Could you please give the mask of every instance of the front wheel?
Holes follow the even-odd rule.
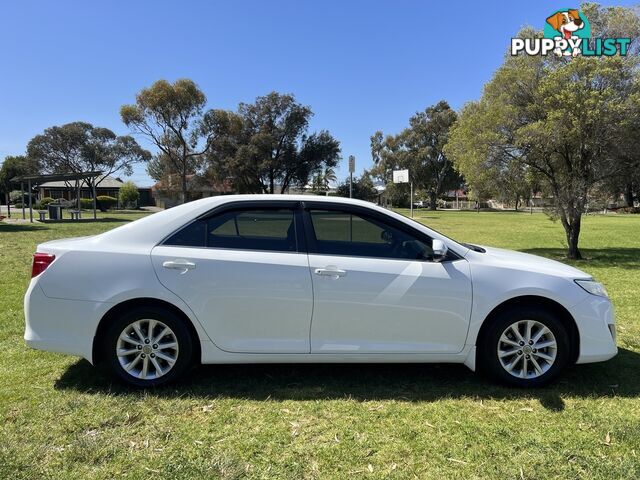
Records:
[[[104,354],[110,370],[119,380],[136,387],[154,387],[171,382],[184,373],[191,364],[193,348],[191,335],[181,319],[171,312],[163,309],[151,307],[138,307],[126,313],[112,323],[106,333],[104,345]]]
[[[570,343],[566,329],[553,313],[537,307],[526,307],[512,310],[500,314],[489,328],[480,349],[480,366],[493,377],[507,384],[522,387],[536,387],[545,385],[554,379],[567,364],[570,357]]]

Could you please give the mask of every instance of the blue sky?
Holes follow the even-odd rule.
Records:
[[[578,6],[549,1],[510,2],[504,1],[463,2],[407,1],[292,1],[34,1],[2,2],[0,37],[0,157],[23,153],[28,140],[49,126],[80,120],[110,128],[120,135],[129,132],[119,119],[119,106],[133,102],[136,92],[158,79],[193,78],[206,94],[210,108],[235,109],[238,103],[275,90],[295,94],[299,101],[313,108],[312,130],[327,129],[341,141],[343,157],[338,176],[347,177],[347,155],[355,154],[358,172],[371,166],[369,137],[378,129],[391,134],[403,129],[412,114],[444,98],[456,109],[480,95],[482,87],[501,62],[511,38],[524,24],[542,28],[546,17],[558,8]],[[153,184],[141,166],[132,178],[140,187]],[[638,2],[621,0],[614,5],[630,5]]]

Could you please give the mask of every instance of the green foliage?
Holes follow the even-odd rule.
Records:
[[[409,121],[410,126],[396,135],[388,135],[384,137],[382,132],[378,131],[371,138],[371,151],[376,166],[372,173],[381,178],[388,184],[392,184],[392,170],[408,169],[411,181],[416,189],[421,189],[428,192],[431,208],[435,210],[437,203],[436,199],[448,188],[457,188],[462,184],[462,180],[453,167],[452,163],[443,150],[449,138],[449,130],[456,120],[457,115],[444,100],[434,105],[429,107],[411,117]]]
[[[118,200],[114,197],[102,195],[96,197],[97,208],[104,212],[112,208],[117,205]]]
[[[122,208],[129,207],[135,207],[140,195],[138,189],[135,184],[131,181],[126,181],[121,187],[119,191],[119,198],[120,204]]]
[[[55,202],[55,199],[51,197],[42,197],[39,202],[42,207],[44,208],[51,203]]]
[[[15,188],[16,184],[9,181],[16,176],[29,175],[34,175],[40,173],[40,165],[34,160],[24,156],[6,156],[0,168],[0,194],[6,194],[10,192]]]
[[[326,167],[323,171],[315,174],[312,178],[311,183],[313,193],[323,193],[328,191],[331,187],[337,180],[337,176],[334,168],[330,167]]]
[[[616,210],[616,213],[623,214],[640,214],[640,207],[630,207],[626,206],[628,207],[623,207]]]
[[[590,195],[614,177],[625,178],[638,164],[640,117],[640,81],[637,57],[616,57],[559,59],[520,55],[515,57],[507,56],[504,63],[485,87],[482,98],[465,106],[452,132],[445,153],[452,159],[475,193],[511,190],[523,193],[536,187],[551,196],[555,203],[553,214],[560,219],[567,235],[568,255],[572,258],[581,258],[578,243],[582,217]],[[541,35],[529,28],[518,34],[524,36]],[[512,185],[504,184],[515,179]]]
[[[80,202],[81,209],[93,209],[94,204],[93,199],[86,198],[82,198],[81,197]],[[96,208],[97,206],[97,202],[96,204]],[[113,197],[108,197],[111,198]]]
[[[107,128],[97,127],[85,122],[74,122],[48,128],[43,133],[35,136],[29,143],[27,147],[28,157],[42,166],[43,170],[49,173],[83,173],[95,171],[101,171],[103,175],[94,179],[90,178],[81,181],[90,188],[98,184],[107,176],[120,172],[130,176],[134,164],[148,161],[151,157],[151,153],[144,149],[130,136],[118,136]]]
[[[308,134],[309,120],[313,114],[310,107],[298,103],[293,95],[272,92],[266,96],[258,97],[253,104],[240,103],[237,112],[212,111],[205,116],[205,122],[209,131],[215,132],[215,138],[208,156],[209,170],[214,178],[222,179],[233,177],[235,189],[243,193],[284,193],[291,185],[304,186],[315,176],[322,175],[323,171],[335,169],[340,159],[340,144],[326,130]]]
[[[10,200],[13,203],[20,202],[22,201],[23,193],[18,190],[14,190],[10,192],[9,196]]]
[[[212,141],[212,133],[203,118],[203,113],[206,102],[206,96],[191,79],[179,79],[172,84],[164,80],[157,81],[147,88],[142,89],[136,96],[136,104],[124,105],[120,108],[121,119],[133,132],[147,137],[158,149],[159,153],[149,165],[148,174],[157,181],[166,181],[169,174],[176,174],[179,179],[183,203],[185,200],[188,187],[187,178],[201,170],[204,155],[210,149]]]
[[[377,200],[378,194],[374,187],[374,185],[369,172],[365,171],[361,177],[353,177],[352,194],[352,198],[373,202]],[[339,185],[337,189],[338,196],[343,197],[349,197],[350,187],[349,179],[347,179]]]

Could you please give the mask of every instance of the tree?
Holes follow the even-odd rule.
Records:
[[[97,127],[85,122],[75,122],[67,124],[48,128],[41,134],[35,136],[29,143],[27,147],[27,153],[29,158],[40,165],[43,171],[49,173],[82,173],[101,170],[103,174],[95,179],[91,178],[82,181],[90,188],[96,187],[108,176],[120,172],[126,175],[130,175],[134,164],[147,161],[151,158],[151,153],[144,149],[130,136],[118,136],[112,131],[106,128]]]
[[[624,152],[630,140],[629,123],[637,115],[640,105],[638,93],[638,75],[635,69],[636,59],[617,57],[559,59],[519,55],[508,57],[485,88],[481,99],[464,106],[445,151],[470,185],[485,185],[512,167],[535,177],[543,189],[549,192],[554,202],[553,215],[560,219],[565,231],[569,258],[580,259],[581,255],[578,245],[582,217],[591,191],[607,179],[618,176],[624,171],[626,162]],[[519,34],[526,37],[540,34],[527,28]]]
[[[293,185],[305,186],[313,176],[321,173],[323,169],[336,167],[340,158],[340,144],[325,130],[308,134],[308,124],[312,113],[311,109],[298,103],[293,95],[273,93],[257,98],[253,104],[240,103],[237,113],[217,111],[206,120],[208,127],[217,134],[208,157],[210,171],[219,179],[232,178],[237,191],[248,193],[283,193]]]
[[[409,121],[410,125],[397,135],[389,135],[384,137],[382,132],[378,131],[371,138],[371,150],[375,165],[374,173],[387,181],[391,180],[392,170],[407,169],[415,188],[425,190],[430,196],[430,208],[435,210],[437,206],[437,198],[448,188],[456,188],[460,186],[461,180],[443,150],[448,140],[449,130],[456,120],[457,115],[445,101],[441,101],[412,116]]]
[[[35,175],[40,173],[40,167],[37,162],[25,156],[6,156],[0,168],[0,194],[4,194],[7,206],[10,204],[10,193],[15,186],[9,181],[16,176],[31,175]]]
[[[188,176],[200,172],[203,162],[204,156],[211,147],[212,134],[206,127],[204,108],[206,104],[206,96],[191,79],[179,79],[172,84],[164,80],[157,81],[148,88],[142,89],[136,96],[136,103],[132,105],[123,105],[120,110],[122,121],[134,132],[148,138],[158,149],[162,159],[157,161],[165,162],[165,171],[170,170],[180,178],[181,192],[181,199],[183,203],[187,200],[188,185],[187,180]],[[153,163],[148,173],[155,178],[156,170]]]
[[[378,194],[374,186],[371,175],[368,171],[364,171],[361,177],[353,177],[352,192],[352,198],[373,202],[377,199]],[[345,197],[349,197],[350,189],[350,182],[348,178],[338,186],[337,191],[338,196]]]
[[[611,7],[605,7],[594,3],[582,4],[582,10],[590,21],[592,30],[598,37],[625,38],[630,38],[631,42],[628,49],[628,56],[634,59],[640,52],[640,25],[639,8]],[[637,132],[640,131],[640,115],[636,114],[629,120],[625,134],[627,138],[623,146],[621,169],[620,175],[611,177],[605,182],[604,189],[615,197],[624,196],[627,206],[633,207],[635,201],[640,195],[640,139]]]
[[[327,192],[331,189],[331,184],[337,180],[337,176],[334,168],[330,167],[326,167],[323,171],[314,175],[311,182],[312,192],[317,193]]]
[[[119,194],[119,200],[121,207],[132,205],[134,206],[136,205],[140,195],[137,186],[131,181],[127,181],[120,187]]]

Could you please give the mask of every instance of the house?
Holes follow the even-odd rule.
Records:
[[[231,179],[226,179],[223,181],[213,181],[199,176],[191,175],[187,175],[187,196],[186,201],[190,201],[202,198],[235,193]],[[181,195],[182,191],[179,179],[174,175],[169,175],[167,179],[159,182],[151,187],[151,194],[154,200],[154,205],[163,208],[170,208],[181,203]]]
[[[77,187],[75,181],[50,181],[42,184],[38,186],[38,198],[50,197],[55,199],[62,198],[66,200],[72,200],[76,198],[77,194]],[[96,188],[96,196],[108,196],[118,198],[119,191],[124,182],[120,179],[107,176],[99,182]],[[154,205],[153,197],[151,188],[138,188],[140,196],[138,203],[141,206]],[[93,191],[84,183],[80,189],[80,194],[81,198],[93,198]]]

